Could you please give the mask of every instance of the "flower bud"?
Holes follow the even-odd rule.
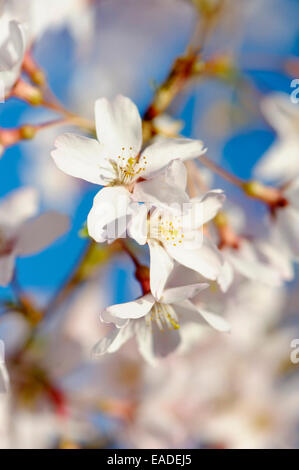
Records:
[[[8,148],[16,144],[21,140],[26,139],[32,139],[35,135],[38,128],[37,126],[28,125],[24,125],[19,128],[0,128],[0,157],[2,156],[6,148]]]
[[[267,204],[272,207],[281,206],[283,201],[287,202],[283,196],[283,194],[281,190],[277,188],[266,186],[261,183],[257,181],[252,180],[243,184],[243,189],[246,194],[252,198],[264,201]]]
[[[38,67],[33,58],[30,51],[28,51],[25,55],[22,67],[24,72],[27,73],[27,74],[34,84],[41,86],[45,84],[45,75],[43,71]]]
[[[28,140],[34,138],[36,133],[36,127],[31,125],[25,125],[21,127],[20,128],[20,135],[22,139]]]
[[[17,143],[20,139],[20,132],[18,128],[11,129],[1,128],[0,129],[0,158],[4,153],[6,148],[7,148]]]
[[[21,79],[19,79],[16,83],[10,95],[21,99],[26,101],[30,104],[34,106],[37,106],[42,104],[43,99],[42,92],[37,88],[31,85],[25,81]]]

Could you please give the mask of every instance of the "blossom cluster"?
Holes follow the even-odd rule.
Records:
[[[71,134],[65,134],[57,138],[52,156],[58,167],[66,173],[105,187],[97,194],[87,220],[88,233],[97,242],[113,241],[111,235],[128,231],[129,235],[139,244],[148,244],[150,251],[150,261],[149,280],[143,279],[143,296],[132,302],[107,308],[101,315],[103,321],[114,323],[116,327],[112,332],[95,346],[95,353],[114,352],[135,334],[141,353],[149,360],[154,360],[155,356],[166,356],[180,344],[180,324],[205,321],[213,327],[222,331],[228,330],[225,320],[210,312],[197,307],[188,300],[209,285],[199,280],[191,284],[181,284],[175,273],[177,264],[193,270],[206,279],[217,281],[223,271],[222,256],[212,241],[198,235],[202,227],[215,217],[225,199],[221,190],[210,191],[198,198],[190,198],[186,192],[187,176],[183,161],[197,157],[205,151],[202,142],[182,138],[166,139],[160,138],[142,150],[142,120],[136,107],[130,99],[119,95],[112,103],[103,97],[95,103],[96,130],[99,141]]]

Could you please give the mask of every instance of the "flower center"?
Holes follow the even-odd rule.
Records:
[[[183,229],[182,224],[182,220],[180,216],[165,217],[159,216],[157,220],[149,219],[149,227],[148,229],[150,238],[158,239],[161,243],[166,244],[171,244],[176,247],[178,244],[182,244],[184,237]]]
[[[155,303],[152,308],[150,312],[146,316],[146,320],[147,326],[151,327],[151,322],[155,322],[158,327],[160,331],[164,331],[165,326],[170,330],[175,329],[179,329],[180,327],[178,317],[175,311],[171,305],[159,303]]]
[[[116,159],[110,160],[111,165],[114,173],[109,184],[112,185],[129,185],[141,176],[144,171],[145,171],[147,163],[147,159],[145,155],[135,157],[133,154],[133,148],[129,146],[129,149],[122,147],[120,155],[118,155]]]

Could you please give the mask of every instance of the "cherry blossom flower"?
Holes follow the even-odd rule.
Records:
[[[289,257],[291,256],[298,260],[299,254],[299,208],[298,204],[299,188],[299,178],[296,178],[280,188],[266,186],[256,181],[248,182],[248,194],[254,198],[261,200],[268,205],[270,216],[269,220],[272,233],[277,245],[282,244],[282,253],[286,253]]]
[[[292,274],[292,270],[289,264],[286,266],[288,259],[272,245],[266,240],[262,240],[252,243],[244,238],[240,238],[239,246],[235,247],[227,246],[222,248],[221,252],[226,262],[225,267],[222,272],[219,280],[220,284],[224,281],[224,286],[229,285],[236,272],[251,280],[258,281],[270,286],[281,286],[284,278],[291,278]],[[277,269],[280,265],[282,270]]]
[[[216,247],[203,233],[203,226],[215,217],[224,202],[224,193],[220,190],[211,190],[199,198],[188,199],[186,203],[182,205],[182,211],[179,207],[165,208],[157,207],[148,215],[146,205],[140,205],[136,208],[128,227],[128,234],[140,244],[148,243],[150,251],[150,271],[152,291],[158,298],[161,293],[161,287],[165,282],[173,268],[174,260],[179,263],[199,273],[206,278],[214,280],[218,277],[223,267],[223,259]],[[169,177],[174,184],[174,188],[180,188],[181,192],[185,189],[186,179],[185,169],[182,162],[174,161],[167,169]],[[165,174],[156,177],[156,185],[158,188]]]
[[[298,157],[299,147],[299,110],[297,106],[291,102],[289,95],[281,93],[272,93],[262,101],[262,110],[267,120],[277,133],[277,138],[273,145],[268,149],[262,158],[258,163],[255,169],[256,176],[268,180],[289,180],[299,175],[299,161]]]
[[[292,279],[293,275],[293,271],[289,255],[286,250],[282,248],[275,237],[270,233],[268,237],[262,238],[251,239],[238,233],[231,222],[230,214],[225,213],[221,213],[216,220],[217,232],[216,238],[218,246],[225,260],[223,268],[218,278],[218,282],[224,293],[232,283],[235,276],[240,275],[252,281],[257,281],[269,286],[278,286],[282,285],[283,281]],[[238,231],[244,229],[239,226]]]
[[[157,297],[151,292],[133,301],[127,303],[114,305],[107,308],[101,313],[101,321],[108,323],[114,323],[115,327],[102,339],[94,346],[94,354],[99,355],[115,352],[132,337],[136,336],[139,351],[147,361],[154,364],[156,359],[165,357],[177,349],[181,341],[180,328],[187,324],[198,324],[209,325],[219,331],[229,332],[229,325],[222,317],[203,309],[197,307],[189,300],[209,285],[202,283],[184,285],[179,287],[168,287],[164,282],[161,295]],[[175,281],[175,270],[172,274],[172,281]]]
[[[56,149],[52,152],[52,156],[59,169],[72,176],[84,179],[92,183],[105,186],[96,196],[91,210],[88,216],[87,224],[89,233],[97,242],[104,242],[107,238],[106,226],[129,214],[133,200],[140,202],[155,197],[153,202],[158,201],[162,205],[167,205],[173,202],[183,202],[187,200],[186,191],[175,190],[171,181],[164,178],[164,185],[159,187],[156,176],[158,171],[166,168],[169,163],[175,159],[185,160],[197,157],[204,152],[202,142],[188,139],[166,139],[155,142],[147,147],[140,153],[142,142],[142,121],[136,106],[129,98],[118,95],[112,103],[103,97],[95,102],[95,114],[97,134],[99,141],[73,134],[64,134],[57,138],[55,143]]]
[[[67,216],[54,212],[47,212],[35,218],[38,207],[38,200],[36,191],[32,188],[21,188],[8,195],[0,204],[0,285],[5,286],[11,281],[14,271],[15,260],[17,256],[25,256],[37,253],[53,242],[67,231],[69,223]]]
[[[282,249],[287,249],[290,255],[292,255],[297,261],[299,257],[299,182],[299,178],[296,178],[281,191],[280,200],[282,204],[278,203],[276,207],[273,208],[271,220],[273,229],[276,233],[277,238],[282,244]]]
[[[9,93],[19,77],[26,46],[25,34],[23,25],[14,20],[9,21],[5,15],[0,18],[0,101],[3,101],[5,96]]]
[[[210,288],[205,290],[192,300],[197,306],[210,309],[217,314],[223,316],[231,326],[231,334],[228,340],[231,349],[235,349],[238,353],[246,351],[247,353],[256,350],[257,346],[263,342],[268,331],[274,329],[283,316],[283,309],[285,305],[286,293],[282,287],[269,286],[258,281],[251,281],[240,275],[235,277],[230,289],[224,293],[215,285],[212,284]],[[192,282],[192,277],[187,280]]]

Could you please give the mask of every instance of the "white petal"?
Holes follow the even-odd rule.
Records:
[[[134,200],[137,201],[147,203],[149,206],[153,206],[170,209],[171,209],[172,204],[176,210],[179,204],[187,203],[189,199],[186,192],[179,189],[175,186],[171,184],[166,183],[164,177],[160,175],[150,180],[139,182],[135,185],[133,193]]]
[[[208,192],[200,199],[200,203],[202,212],[202,216],[201,225],[205,224],[214,218],[222,207],[224,203],[225,199],[225,195],[223,191],[219,189],[220,190],[212,190]],[[199,198],[195,198],[190,201],[199,201]]]
[[[201,155],[206,151],[201,141],[189,139],[179,138],[177,139],[161,139],[149,146],[142,152],[142,156],[146,156],[148,162],[146,170],[143,175],[145,178],[149,178],[152,174],[168,165],[172,161],[178,159],[183,161],[196,158]]]
[[[15,261],[15,253],[11,253],[9,254],[0,256],[0,285],[3,286],[7,286],[10,282],[12,279],[14,271]]]
[[[147,218],[148,210],[146,204],[132,204],[132,214],[130,220],[128,224],[128,235],[135,240],[138,244],[143,245],[147,242]]]
[[[6,95],[9,92],[19,77],[26,45],[24,30],[21,24],[14,20],[10,21],[7,25],[4,19],[1,23],[1,38],[0,42],[2,43],[0,49],[0,80],[4,86],[4,91]],[[7,37],[3,38],[3,33]]]
[[[244,240],[238,250],[228,249],[224,249],[223,253],[225,257],[232,265],[234,269],[249,279],[262,282],[267,285],[272,286],[280,286],[282,282],[281,276],[275,268],[262,262],[258,259],[256,251],[252,244]]]
[[[132,325],[129,322],[127,325],[119,329],[118,328],[114,328],[103,338],[95,345],[92,352],[94,356],[102,355],[106,353],[112,353],[116,351],[122,347],[124,343],[125,343],[132,337],[133,333]]]
[[[98,242],[111,241],[124,235],[131,212],[130,211],[131,196],[125,187],[117,186],[104,188],[95,196],[92,208],[87,219],[88,234]]]
[[[290,179],[299,174],[299,161],[298,157],[299,141],[299,136],[291,136],[288,138],[283,138],[274,143],[262,157],[260,161],[256,165],[254,173],[258,178],[262,178],[266,180],[285,180]]]
[[[69,133],[61,135],[55,140],[55,145],[56,149],[51,152],[51,155],[59,169],[71,176],[83,179],[89,182],[100,185],[105,185],[108,177],[111,176],[111,166],[109,162],[106,158],[105,149],[97,140]]]
[[[0,316],[0,339],[4,342],[5,346],[5,355],[10,356],[16,354],[22,348],[30,333],[30,327],[29,323],[21,313],[12,311],[10,312],[5,312],[5,314]],[[1,352],[0,357],[1,359]]]
[[[166,284],[165,289],[178,287],[185,286],[188,284],[192,285],[193,284],[197,284],[203,281],[200,275],[193,270],[190,269],[180,264],[175,262],[173,270]]]
[[[7,196],[1,201],[0,206],[0,223],[4,225],[12,226],[16,226],[21,224],[27,219],[35,215],[38,209],[38,194],[35,188],[22,188],[14,191]]]
[[[174,264],[172,260],[169,256],[164,248],[156,241],[150,240],[148,243],[150,251],[150,281],[151,291],[154,297],[159,300],[161,296],[166,283],[173,268]]]
[[[156,359],[164,358],[178,348],[181,340],[179,330],[169,330],[167,329],[160,331],[156,324],[152,321],[152,327],[147,326],[145,320],[140,320],[136,325],[136,336],[138,348],[144,359],[152,365],[156,365]]]
[[[17,254],[24,255],[34,254],[42,250],[54,242],[59,237],[66,233],[70,226],[68,216],[54,212],[47,212],[32,220],[25,222],[20,229],[17,242],[15,247]]]
[[[286,243],[288,248],[295,257],[299,259],[299,212],[293,208],[288,206],[282,209],[276,211],[277,223]]]
[[[95,104],[95,119],[98,139],[105,147],[111,156],[117,157],[121,152],[122,148],[127,152],[132,146],[132,156],[136,157],[140,150],[142,143],[142,124],[139,112],[135,104],[129,98],[119,95],[113,101],[109,101],[105,98],[98,99]]]
[[[292,103],[288,94],[284,93],[272,93],[262,100],[261,107],[262,111],[268,121],[277,132],[284,136],[289,134],[292,132],[294,123],[298,119],[299,115],[298,108]]]
[[[7,393],[9,389],[9,377],[7,369],[3,360],[0,357],[0,394],[3,393]]]
[[[184,204],[183,209],[183,228],[185,235],[185,243],[187,239],[188,230],[191,232],[189,238],[190,242],[195,237],[198,243],[200,236],[202,239],[202,230],[199,234],[198,230],[202,229],[203,225],[213,219],[221,208],[225,199],[224,191],[218,190],[208,191],[202,198],[192,198],[188,203]],[[196,233],[194,232],[196,229]]]
[[[167,184],[171,184],[184,192],[186,190],[187,182],[187,173],[185,165],[182,160],[178,159],[172,159],[168,164],[161,169],[158,170],[154,173],[150,173],[148,180],[154,179],[158,176],[163,176],[163,178]],[[143,178],[145,175],[143,173]]]
[[[232,283],[234,276],[234,272],[232,267],[230,263],[226,261],[225,261],[222,267],[219,275],[217,278],[217,282],[219,285],[222,292],[226,292]]]
[[[175,306],[179,317],[184,319],[184,321],[194,321],[198,323],[203,323],[203,324],[207,323],[214,328],[222,332],[226,332],[230,331],[230,326],[226,320],[220,316],[206,310],[198,307],[188,300],[186,300]],[[204,322],[201,322],[203,318]]]
[[[198,310],[200,314],[204,319],[207,323],[215,329],[222,332],[229,332],[231,328],[229,324],[225,319],[220,316],[208,311],[201,309],[203,308],[198,308]]]
[[[136,321],[135,328],[136,334],[136,338],[138,349],[143,358],[151,365],[156,365],[156,358],[154,357],[153,346],[152,330],[147,325],[145,319],[141,319]]]
[[[256,243],[256,245],[259,251],[266,259],[269,264],[278,270],[283,279],[289,281],[294,278],[294,271],[292,262],[289,254],[285,247],[281,242],[278,246],[270,241],[272,240],[261,240]]]
[[[146,295],[135,300],[130,302],[120,304],[116,304],[107,308],[101,313],[101,317],[102,321],[107,322],[112,322],[116,324],[118,319],[137,319],[142,317],[146,315],[151,309],[155,302],[155,300],[151,294]],[[123,322],[120,323],[122,326]]]
[[[189,198],[185,190],[186,188],[186,170],[184,164],[178,160],[173,160],[163,171],[159,172],[149,180],[138,182],[135,186],[133,194],[135,201],[145,202],[152,206],[164,207],[169,208],[173,203],[176,209],[178,204],[188,203]]]
[[[296,178],[292,180],[292,181],[287,187],[284,192],[284,195],[292,207],[298,211],[299,213],[299,178]],[[297,157],[298,157],[299,144],[299,140],[298,138]]]
[[[222,257],[220,252],[211,243],[204,241],[202,245],[198,249],[194,250],[182,247],[170,245],[166,247],[168,253],[179,263],[197,272],[208,279],[215,280],[218,276],[220,272],[222,265]]]
[[[153,353],[154,357],[163,358],[167,356],[176,350],[180,344],[181,338],[179,329],[166,329],[161,331],[158,327],[154,321],[152,324],[152,333]]]
[[[186,299],[192,298],[203,290],[210,286],[206,283],[198,283],[196,284],[186,285],[178,287],[169,288],[164,290],[162,295],[160,301],[165,304],[169,304],[173,303],[180,302]]]

